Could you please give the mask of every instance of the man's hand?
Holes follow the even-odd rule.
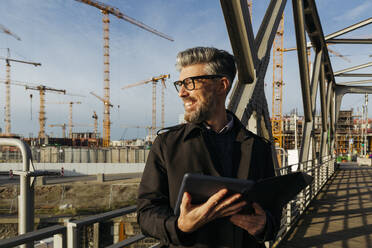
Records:
[[[237,201],[241,196],[240,194],[235,194],[223,200],[222,200],[228,191],[226,189],[222,189],[210,197],[204,204],[196,205],[191,205],[191,196],[186,192],[184,193],[180,207],[180,215],[177,222],[178,228],[182,231],[187,233],[192,232],[196,230],[207,223],[215,219],[228,216],[233,215],[241,211],[246,202],[244,201],[232,204]]]
[[[254,209],[254,213],[245,215],[246,214],[234,214],[234,215],[230,217],[230,221],[237,226],[238,226],[247,231],[252,235],[255,236],[261,234],[266,224],[266,214],[265,212],[259,204],[253,202],[252,206]]]

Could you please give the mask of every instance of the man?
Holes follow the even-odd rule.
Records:
[[[229,177],[254,180],[274,176],[274,170],[271,155],[271,148],[269,142],[246,130],[239,120],[230,112],[225,109],[225,101],[236,73],[234,58],[228,52],[214,48],[204,47],[195,47],[179,53],[177,57],[177,66],[180,71],[179,81],[174,83],[180,97],[184,103],[185,113],[184,118],[188,123],[169,128],[166,132],[159,134],[152,147],[148,158],[139,189],[138,202],[138,221],[142,231],[146,235],[158,238],[165,247],[265,247],[263,241],[273,239],[280,223],[280,209],[274,207],[270,209],[262,209],[260,205],[256,203],[251,204],[255,211],[249,214],[243,209],[247,204],[238,193],[226,198],[227,190],[223,189],[210,197],[208,201],[200,205],[191,204],[192,195],[184,193],[180,209],[180,216],[174,216],[174,210],[180,186],[185,173],[202,173],[208,175]]]

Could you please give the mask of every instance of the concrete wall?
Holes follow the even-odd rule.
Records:
[[[357,158],[357,162],[359,165],[363,165],[372,166],[372,159],[368,158],[363,158],[359,157]]]
[[[143,172],[144,167],[146,163],[76,163],[34,163],[35,169],[40,170],[55,171],[60,172],[63,166],[65,176],[89,175],[102,174],[100,173],[106,174],[129,173],[139,173]],[[0,171],[8,172],[11,168],[13,170],[22,170],[22,163],[0,163]]]

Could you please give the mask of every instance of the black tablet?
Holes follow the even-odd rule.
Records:
[[[249,180],[229,178],[225,177],[220,177],[197,174],[186,173],[183,178],[183,179],[174,211],[175,215],[179,215],[180,211],[180,206],[184,192],[188,192],[192,198],[192,204],[200,204],[206,202],[209,198],[211,196],[216,193],[220,190],[225,188],[228,189],[227,197],[236,193],[240,193],[243,194],[249,191],[254,184],[254,182]]]
[[[248,202],[257,202],[265,209],[269,209],[273,207],[282,207],[295,197],[299,192],[312,183],[313,177],[301,172],[296,172],[280,176],[271,177],[260,180],[256,182],[249,180],[220,177],[210,176],[199,174],[194,174],[186,173],[183,179],[174,211],[175,215],[179,215],[180,211],[180,206],[184,192],[188,192],[192,198],[192,204],[200,204],[206,202],[208,198],[220,190],[224,188],[228,189],[227,197],[238,192],[243,195],[242,199]]]

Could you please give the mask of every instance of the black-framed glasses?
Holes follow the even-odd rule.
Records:
[[[183,84],[185,89],[190,91],[195,89],[195,81],[199,80],[200,79],[208,79],[221,78],[226,76],[227,75],[217,74],[215,75],[205,75],[190,77],[186,78],[183,80],[176,81],[175,80],[174,85],[178,93],[181,88]]]

